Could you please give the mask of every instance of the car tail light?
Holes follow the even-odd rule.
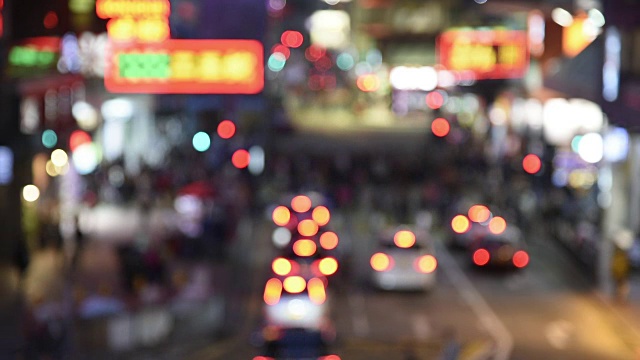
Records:
[[[292,264],[290,260],[280,257],[273,260],[272,265],[272,269],[275,274],[282,276],[288,275],[291,272],[292,268]]]
[[[513,256],[512,260],[514,265],[515,266],[519,268],[523,268],[528,265],[529,261],[529,256],[525,251],[521,250],[516,252]]]
[[[313,278],[309,280],[307,286],[310,300],[316,304],[323,304],[326,299],[326,295],[325,286],[323,281],[317,278]]]
[[[337,272],[338,266],[338,262],[335,258],[331,257],[327,257],[319,261],[318,266],[318,268],[321,274],[327,276],[332,275]]]
[[[301,293],[306,287],[306,281],[300,276],[290,276],[284,279],[283,286],[286,291],[293,294]]]
[[[267,281],[265,288],[263,297],[266,304],[270,305],[274,305],[279,302],[282,291],[283,285],[280,280],[275,278],[271,278],[271,279]]]
[[[395,245],[401,248],[409,248],[415,244],[416,240],[415,234],[411,231],[407,230],[402,230],[397,232],[394,236],[394,241]]]
[[[323,356],[318,359],[320,360],[341,360],[341,358],[337,355],[326,355],[328,356]]]
[[[293,245],[293,250],[296,255],[305,257],[313,255],[316,251],[317,247],[314,241],[309,239],[301,239],[296,241]]]
[[[252,359],[254,360],[275,360],[274,358],[270,357],[261,356],[257,356]]]
[[[379,271],[386,271],[391,269],[394,265],[392,257],[386,254],[382,253],[375,253],[370,260],[370,264],[374,270]]]
[[[485,249],[480,249],[476,250],[473,255],[473,260],[476,265],[481,266],[485,265],[489,262],[490,258],[490,256],[489,252]]]
[[[426,274],[431,273],[436,270],[437,266],[437,262],[436,258],[432,255],[424,255],[417,259],[415,263],[415,267],[419,272],[426,273]]]

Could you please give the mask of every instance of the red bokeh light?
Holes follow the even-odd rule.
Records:
[[[277,53],[275,52],[281,53],[287,60],[290,56],[290,49],[286,46],[282,44],[277,44],[273,46],[271,50],[272,53]]]
[[[515,253],[512,260],[514,265],[515,266],[519,268],[523,268],[528,265],[529,261],[529,256],[525,251],[521,250]]]
[[[312,62],[316,61],[325,55],[326,51],[325,49],[320,47],[316,45],[310,45],[305,51],[305,55],[306,59]]]
[[[524,157],[524,158],[522,162],[523,169],[528,173],[530,174],[534,174],[540,171],[542,165],[541,160],[537,155],[533,154],[529,154]]]
[[[232,137],[235,134],[236,128],[235,124],[232,121],[228,120],[224,120],[219,123],[219,124],[217,128],[217,132],[220,137],[224,139],[228,139]]]
[[[301,46],[304,40],[303,36],[300,32],[291,30],[288,30],[283,32],[281,39],[282,44],[291,48],[297,48]]]
[[[235,151],[233,155],[232,156],[232,162],[235,167],[239,169],[241,169],[245,168],[249,165],[250,157],[248,150],[240,149],[236,151]]]
[[[479,249],[474,252],[473,256],[473,260],[476,265],[481,266],[485,265],[489,262],[490,258],[490,256],[489,252],[485,249]]]
[[[427,94],[425,100],[428,107],[432,109],[437,109],[441,107],[444,103],[444,98],[442,94],[437,91],[434,91]]]
[[[449,123],[446,119],[442,118],[437,118],[433,120],[431,127],[433,134],[438,137],[444,137],[449,134],[450,130],[450,125]]]
[[[57,13],[53,11],[49,11],[45,16],[43,20],[43,24],[46,29],[52,29],[58,26],[59,20]]]
[[[69,140],[69,147],[71,151],[75,151],[76,148],[81,145],[87,143],[91,142],[91,136],[87,133],[81,130],[76,130],[71,133]]]

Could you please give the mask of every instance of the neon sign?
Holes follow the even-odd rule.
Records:
[[[439,62],[448,70],[455,71],[470,71],[474,73],[476,79],[518,78],[524,75],[528,67],[529,57],[526,32],[513,30],[453,30],[442,33],[438,39]]]
[[[40,67],[42,68],[51,66],[56,62],[60,47],[60,39],[57,37],[38,37],[26,39],[15,45],[11,49],[8,56],[9,64],[12,66],[23,67]]]
[[[169,19],[170,11],[170,2],[167,0],[98,0],[96,3],[96,14],[103,19],[110,19],[107,24],[107,32],[110,39],[116,41],[162,42],[170,37]]]
[[[253,40],[185,40],[171,39],[158,44],[136,44],[112,43],[111,52],[108,56],[105,74],[105,86],[110,92],[123,93],[186,93],[255,94],[261,92],[264,86],[263,46],[260,42]]]

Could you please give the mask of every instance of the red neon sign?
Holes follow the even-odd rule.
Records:
[[[475,75],[475,79],[485,79],[518,78],[524,76],[528,68],[529,56],[527,41],[527,35],[526,31],[506,30],[453,30],[442,33],[438,38],[437,44],[439,61],[447,70],[456,71],[470,71]]]
[[[244,94],[255,94],[261,92],[264,86],[263,44],[255,40],[194,40],[170,39],[158,44],[112,43],[107,57],[107,66],[104,77],[106,90],[116,93],[177,93]]]

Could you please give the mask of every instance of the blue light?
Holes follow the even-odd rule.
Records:
[[[341,70],[346,71],[352,69],[355,64],[355,60],[354,60],[353,56],[348,53],[341,53],[337,58],[336,64]]]
[[[44,146],[48,148],[52,148],[56,146],[58,139],[57,134],[52,130],[45,130],[42,135],[42,142]]]
[[[13,153],[10,148],[4,146],[0,146],[0,185],[4,185],[10,183],[13,177]]]
[[[196,150],[200,152],[203,152],[209,149],[211,144],[211,140],[209,135],[207,133],[203,132],[199,132],[194,135],[192,142],[195,149]]]

